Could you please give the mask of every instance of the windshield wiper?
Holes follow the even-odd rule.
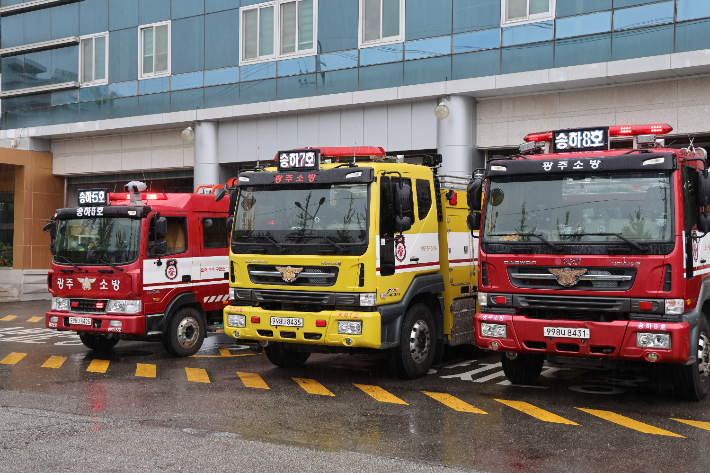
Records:
[[[79,271],[82,271],[82,268],[78,266],[78,265],[74,263],[67,257],[59,255],[55,255],[55,258],[61,258],[65,261],[64,262],[74,267]]]
[[[98,260],[96,261],[100,264],[108,265],[120,271],[124,271],[124,269],[114,264],[107,261],[102,260]]]
[[[622,240],[626,243],[638,250],[644,252],[648,251],[648,248],[637,243],[629,239],[618,233],[575,233],[571,236],[614,236]]]
[[[270,237],[266,236],[256,235],[251,235],[247,238],[257,238],[265,240],[269,242],[278,248],[280,251],[285,252],[286,248]]]
[[[312,236],[309,238],[318,238],[323,239],[327,241],[339,251],[343,252],[347,251],[347,249],[341,245],[327,237],[323,236]]]
[[[560,247],[546,239],[542,234],[532,233],[524,233],[514,232],[512,233],[507,233],[487,234],[487,236],[507,236],[512,235],[533,237],[537,238],[555,250],[560,250]]]

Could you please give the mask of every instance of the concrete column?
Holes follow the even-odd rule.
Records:
[[[201,185],[209,185],[220,184],[220,167],[218,161],[218,130],[219,124],[216,122],[202,122],[195,126],[194,154],[194,187],[196,188]]]
[[[450,109],[449,117],[443,120],[437,120],[437,152],[442,155],[442,166],[439,171],[439,175],[449,175],[470,178],[474,169],[484,167],[485,163],[484,154],[476,149],[476,103],[474,98],[466,96],[451,96],[449,100],[443,99],[444,104]]]

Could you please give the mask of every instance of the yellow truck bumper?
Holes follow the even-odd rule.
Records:
[[[276,312],[264,310],[258,307],[227,306],[223,311],[224,323],[224,331],[228,336],[239,339],[319,345],[336,346],[355,348],[381,348],[381,322],[379,312],[357,312],[333,311],[311,312],[281,311]],[[338,334],[338,321],[362,322],[362,334]],[[292,318],[303,319],[303,327],[271,326],[271,317]],[[231,314],[245,315],[245,327],[234,327],[228,325],[228,317]],[[325,327],[317,327],[317,321],[325,321]]]

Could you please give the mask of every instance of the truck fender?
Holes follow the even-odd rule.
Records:
[[[403,317],[407,309],[416,296],[423,294],[432,294],[438,297],[445,289],[443,276],[439,274],[428,274],[415,276],[412,282],[399,302],[378,307],[381,319],[381,349],[385,349],[392,348],[399,345],[400,331]],[[443,320],[442,322],[443,311],[438,310],[434,306],[432,313],[435,319],[436,327],[436,335],[437,339],[443,337]],[[443,299],[441,299],[438,304],[443,306]]]
[[[683,314],[681,318],[681,321],[687,322],[690,327],[690,350],[688,364],[691,364],[695,362],[697,357],[697,347],[699,340],[700,326],[700,322],[702,315],[702,309],[705,304],[710,298],[710,278],[706,278],[702,282],[698,297],[698,302],[695,308]]]
[[[171,316],[182,306],[193,305],[196,303],[196,297],[194,292],[184,292],[175,296],[168,304],[164,313],[146,315],[146,335],[149,336],[162,335],[165,331]]]

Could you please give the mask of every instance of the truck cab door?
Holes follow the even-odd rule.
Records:
[[[190,239],[193,235],[189,235],[187,217],[183,214],[161,214],[167,221],[167,233],[164,239],[167,249],[166,254],[156,255],[153,249],[156,242],[154,235],[155,214],[150,218],[146,248],[146,257],[143,263],[143,273],[144,301],[147,314],[154,313],[162,313],[171,299],[179,293],[191,290],[193,275],[193,255],[190,246]]]

